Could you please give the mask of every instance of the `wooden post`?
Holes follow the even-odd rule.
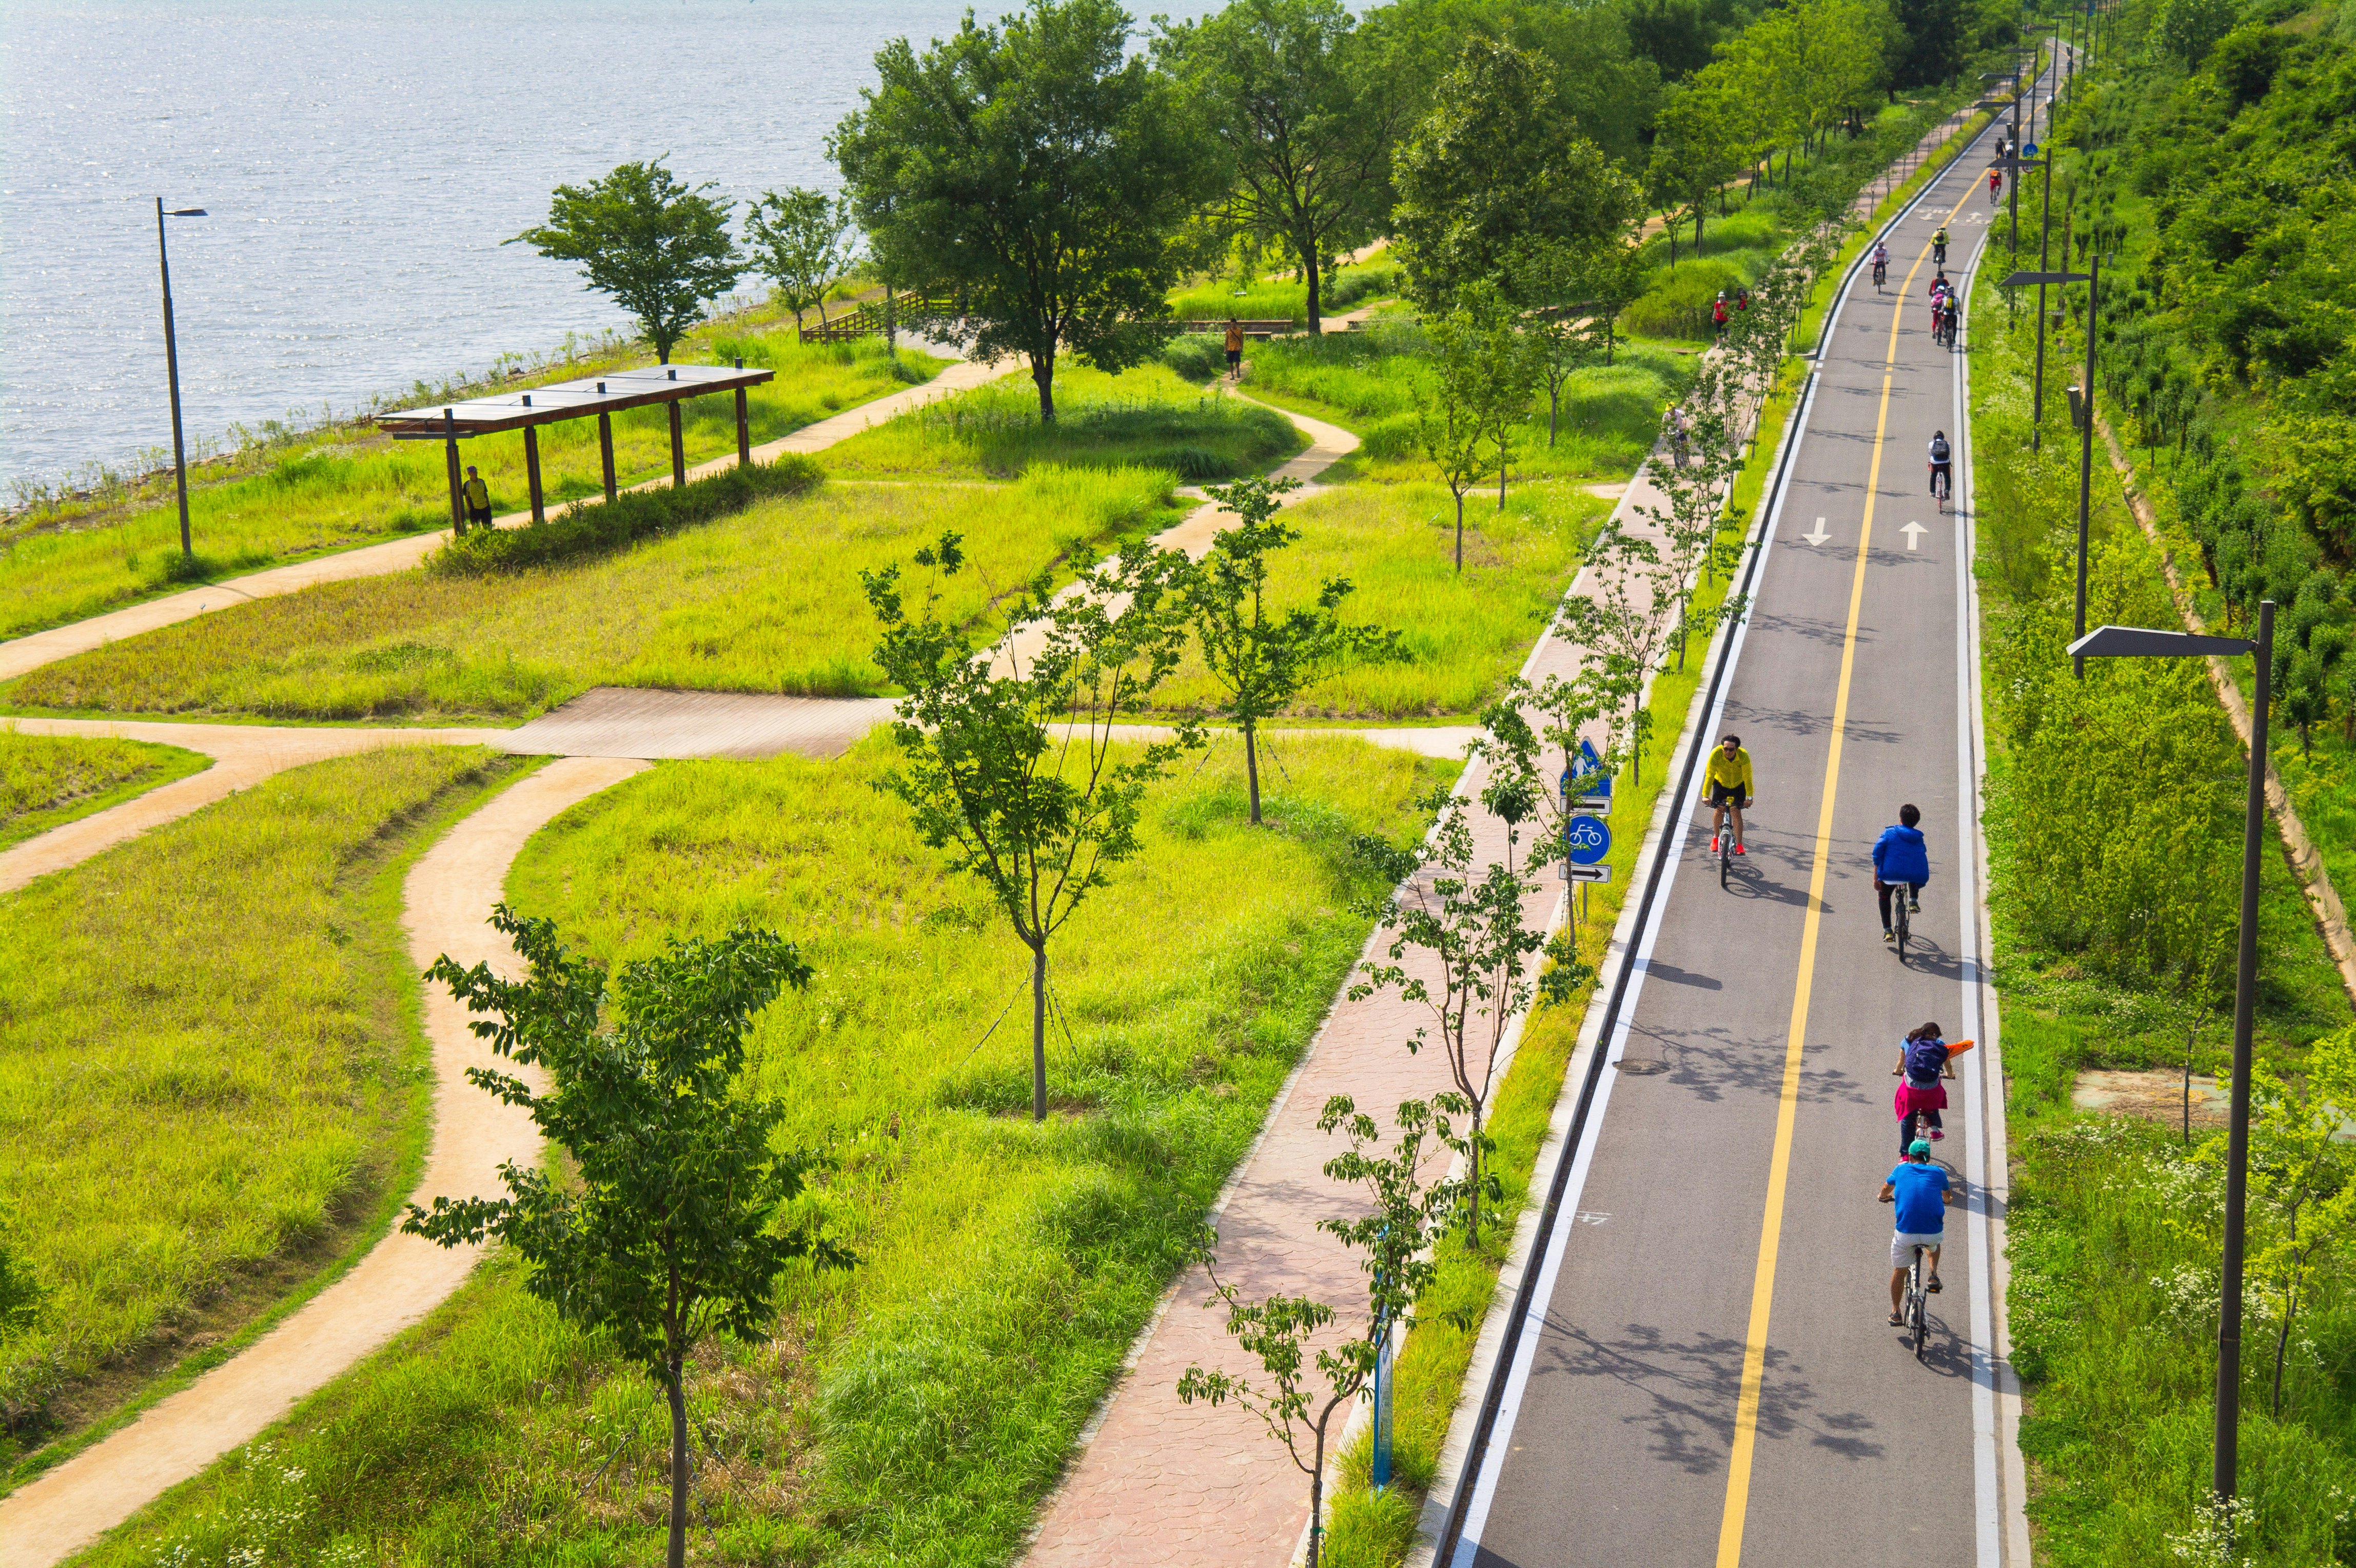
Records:
[[[525,426],[523,434],[531,519],[534,525],[545,521],[544,503],[540,456],[536,427]]]
[[[668,405],[674,489],[682,488],[686,482],[686,471],[684,456],[682,421],[680,403],[674,399]]]
[[[445,458],[455,536],[463,536],[466,525],[460,463],[454,409],[445,407]]]
[[[601,412],[597,417],[605,499],[609,504],[616,499],[617,489],[610,414]]]
[[[752,462],[749,431],[749,414],[747,391],[741,386],[735,390],[734,400],[738,449],[740,467],[750,467]],[[737,357],[734,367],[741,371],[744,367],[743,358]]]

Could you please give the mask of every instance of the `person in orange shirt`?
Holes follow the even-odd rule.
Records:
[[[1240,365],[1245,338],[1240,321],[1232,317],[1226,321],[1225,338],[1225,350],[1230,380],[1237,381],[1240,380]]]

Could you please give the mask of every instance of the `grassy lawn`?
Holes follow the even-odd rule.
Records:
[[[22,734],[12,726],[0,725],[0,849],[134,798],[146,790],[209,768],[211,758],[177,747],[105,737],[48,736]]]
[[[1492,492],[1468,499],[1464,572],[1453,570],[1454,507],[1446,489],[1427,483],[1337,486],[1290,508],[1283,516],[1303,537],[1271,561],[1272,605],[1308,604],[1327,577],[1347,576],[1355,589],[1341,608],[1345,619],[1400,630],[1406,657],[1397,661],[1358,663],[1333,672],[1305,690],[1288,711],[1302,717],[1397,720],[1470,714],[1519,669],[1576,570],[1580,548],[1612,510],[1612,503],[1569,484],[1524,485],[1513,488],[1502,514]],[[1215,703],[1219,692],[1191,647],[1184,663],[1161,698],[1171,710]]]
[[[528,845],[509,883],[520,908],[551,915],[609,961],[650,951],[664,935],[757,921],[800,942],[818,979],[763,1015],[753,1052],[757,1086],[785,1104],[788,1139],[829,1144],[838,1162],[814,1199],[862,1260],[853,1272],[786,1282],[776,1341],[758,1349],[713,1348],[690,1375],[699,1446],[693,1540],[703,1560],[845,1564],[1000,1563],[1016,1556],[1037,1504],[1183,1255],[1184,1240],[1249,1143],[1368,929],[1354,901],[1375,892],[1348,843],[1361,831],[1402,842],[1422,827],[1406,801],[1453,768],[1342,739],[1292,746],[1269,831],[1246,824],[1239,748],[1227,742],[1152,793],[1141,826],[1147,847],[1052,948],[1054,1117],[1041,1129],[1027,1122],[1027,1032],[993,1025],[1027,979],[1027,957],[970,884],[952,877],[873,785],[891,749],[879,736],[834,763],[666,764],[568,812]],[[643,1562],[659,1542],[666,1430],[648,1383],[523,1294],[512,1267],[497,1260],[426,1324],[304,1406],[268,1446],[229,1460],[85,1560],[143,1565],[185,1543],[195,1562],[242,1549],[295,1560],[571,1563]]]
[[[1074,364],[1058,368],[1055,390],[1056,420],[1042,424],[1035,389],[1026,375],[1013,376],[898,416],[830,450],[822,458],[832,474],[974,478],[1015,477],[1040,464],[1162,468],[1185,480],[1215,479],[1260,471],[1308,444],[1282,415],[1194,387],[1161,364],[1145,364],[1116,376]]]
[[[247,714],[310,720],[531,715],[599,683],[834,695],[876,693],[882,679],[866,659],[876,634],[858,573],[901,563],[947,528],[960,532],[973,569],[949,581],[948,605],[977,618],[1035,575],[1174,521],[1165,473],[1141,469],[1082,470],[1041,467],[1010,486],[977,487],[839,484],[593,561],[481,578],[420,571],[327,585],[220,611],[44,667],[0,689],[0,701],[49,710]]]
[[[1305,283],[1269,277],[1245,285],[1240,293],[1233,281],[1209,280],[1169,295],[1173,312],[1180,320],[1287,320],[1306,327],[1307,288]],[[1320,310],[1328,317],[1396,294],[1399,284],[1399,269],[1384,250],[1363,263],[1350,264],[1326,275]]]
[[[231,575],[447,525],[448,494],[443,453],[435,442],[400,442],[348,427],[192,473],[191,526],[198,570],[187,575],[179,555],[177,510],[167,482],[109,503],[102,499],[0,526],[0,637],[12,637],[102,612],[206,577]],[[776,378],[748,394],[753,440],[766,441],[935,372],[940,362],[906,351],[897,372],[878,341],[801,347],[788,328],[767,334],[692,339],[674,355],[679,362],[726,362],[737,357],[776,368]],[[545,427],[540,435],[544,489],[553,501],[597,493],[603,489],[594,419]],[[614,416],[617,475],[626,485],[669,471],[667,413],[655,406]],[[463,461],[480,467],[500,512],[527,507],[521,432],[463,441]],[[732,393],[684,403],[685,446],[691,464],[735,448]],[[642,361],[584,362],[511,384],[516,390]]]
[[[302,767],[0,900],[0,950],[42,958],[0,971],[0,1213],[46,1295],[35,1323],[0,1349],[0,1461],[98,1418],[181,1353],[211,1345],[384,1223],[386,1195],[402,1189],[418,1155],[425,1112],[416,992],[399,927],[401,874],[450,810],[468,809],[513,763],[466,748],[402,748]]]

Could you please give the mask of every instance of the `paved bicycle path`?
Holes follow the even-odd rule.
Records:
[[[1982,983],[1967,527],[1922,496],[1924,450],[1934,428],[1963,435],[1961,360],[1931,343],[1925,303],[1932,231],[1944,221],[1959,237],[1947,265],[1957,275],[1985,231],[1986,188],[1967,150],[1892,231],[1892,292],[1861,282],[1837,316],[1717,728],[1741,733],[1759,778],[1747,862],[1721,891],[1699,826],[1683,842],[1574,1173],[1453,1568],[1592,1563],[1839,1565],[1997,1563],[2005,1538],[1992,1341],[1997,1302],[1987,1213],[1951,1217],[1931,1355],[1921,1366],[1886,1322],[1890,1216],[1873,1197],[1897,1155],[1890,1069],[1904,1030],[1935,1018],[1953,1039],[1981,1035]],[[1907,966],[1881,942],[1867,848],[1904,800],[1922,808],[1934,865]],[[1978,1190],[2002,1172],[2001,1089],[1984,1049],[1963,1057],[1941,1159]]]

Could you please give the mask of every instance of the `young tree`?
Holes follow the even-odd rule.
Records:
[[[877,263],[905,289],[957,295],[967,314],[941,328],[981,359],[1019,353],[1030,363],[1044,421],[1054,419],[1053,378],[1057,353],[1067,348],[1105,370],[1119,371],[1149,358],[1173,333],[1165,296],[1183,271],[1189,216],[1218,196],[1221,160],[1215,143],[1193,124],[1174,83],[1127,48],[1130,20],[1113,0],[1035,0],[992,28],[966,18],[956,34],[918,56],[903,38],[875,56],[881,81],[840,124],[829,145]]]
[[[1650,541],[1629,534],[1616,518],[1606,524],[1586,554],[1599,589],[1595,595],[1567,598],[1557,618],[1557,629],[1597,656],[1601,675],[1628,704],[1627,739],[1633,784],[1640,779],[1642,746],[1651,726],[1642,702],[1645,680],[1662,660],[1678,602],[1657,549]]]
[[[1470,1122],[1462,1150],[1468,1165],[1466,1246],[1478,1245],[1484,1155],[1492,1146],[1483,1126],[1500,1047],[1510,1026],[1536,1000],[1537,955],[1547,945],[1544,934],[1525,925],[1522,901],[1535,889],[1529,864],[1515,865],[1520,822],[1536,815],[1539,803],[1519,779],[1501,774],[1483,793],[1483,805],[1507,822],[1506,859],[1483,863],[1476,848],[1468,801],[1449,790],[1437,791],[1423,803],[1439,816],[1432,834],[1402,861],[1396,888],[1380,915],[1383,929],[1395,934],[1383,953],[1389,962],[1365,962],[1348,996],[1358,1001],[1387,989],[1432,1015],[1407,1042],[1411,1054],[1437,1039]],[[1410,972],[1403,961],[1411,947],[1425,952],[1440,970],[1436,981]]]
[[[1176,1386],[1182,1402],[1236,1403],[1258,1418],[1310,1480],[1312,1512],[1308,1568],[1321,1563],[1324,1458],[1334,1414],[1370,1388],[1388,1335],[1404,1336],[1412,1326],[1414,1304],[1438,1273],[1430,1244],[1450,1228],[1465,1187],[1460,1180],[1423,1186],[1420,1172],[1426,1138],[1457,1148],[1447,1116],[1462,1112],[1451,1095],[1403,1102],[1397,1112],[1398,1140],[1387,1155],[1379,1152],[1380,1129],[1344,1095],[1329,1099],[1317,1123],[1323,1131],[1345,1130],[1352,1146],[1323,1167],[1330,1178],[1365,1187],[1375,1203],[1371,1211],[1355,1219],[1322,1219],[1317,1227],[1362,1252],[1367,1282],[1367,1323],[1360,1334],[1316,1352],[1312,1381],[1309,1342],[1334,1321],[1333,1308],[1310,1298],[1276,1294],[1250,1305],[1215,1273],[1215,1233],[1206,1233],[1198,1250],[1217,1300],[1228,1307],[1227,1331],[1244,1351],[1259,1361],[1264,1381],[1193,1364]]]
[[[1296,261],[1306,286],[1308,331],[1321,332],[1325,262],[1375,234],[1387,199],[1390,158],[1398,96],[1355,32],[1350,16],[1336,0],[1236,0],[1226,9],[1199,21],[1166,26],[1153,50],[1184,85],[1195,114],[1225,147],[1234,184],[1225,216],[1255,240],[1280,244]]]
[[[1667,90],[1656,125],[1646,184],[1654,196],[1670,208],[1681,207],[1694,225],[1693,252],[1701,254],[1708,200],[1741,170],[1741,151],[1732,100],[1712,71],[1706,70],[1686,84]],[[1674,263],[1675,222],[1669,231]]]
[[[849,207],[845,201],[806,188],[791,187],[786,192],[766,192],[748,212],[746,229],[756,268],[771,281],[777,302],[794,313],[798,329],[807,309],[818,308],[825,326],[824,295],[844,274],[851,257]]]
[[[1250,822],[1262,821],[1256,746],[1258,726],[1331,664],[1348,657],[1386,658],[1397,648],[1398,634],[1342,622],[1337,607],[1353,587],[1345,577],[1324,582],[1312,607],[1298,607],[1277,617],[1267,603],[1269,556],[1300,539],[1299,532],[1275,520],[1283,494],[1300,487],[1298,480],[1253,478],[1226,486],[1205,486],[1205,493],[1237,514],[1240,524],[1216,533],[1210,552],[1186,574],[1181,595],[1209,671],[1228,695],[1222,711],[1237,724],[1245,743]]]
[[[1000,660],[979,657],[963,625],[940,618],[937,589],[916,618],[906,611],[898,567],[862,575],[866,595],[884,628],[873,658],[890,682],[905,692],[890,729],[902,762],[877,785],[908,804],[919,836],[986,886],[1031,954],[1033,1121],[1045,1119],[1047,944],[1092,891],[1109,885],[1111,869],[1141,851],[1138,830],[1144,792],[1182,750],[1203,744],[1199,725],[1182,724],[1174,739],[1144,746],[1131,760],[1117,760],[1113,729],[1122,715],[1135,712],[1177,664],[1185,628],[1178,587],[1187,568],[1183,556],[1141,542],[1081,577],[1074,591],[1049,596],[1042,581],[1010,615],[1006,646],[1037,638],[1026,669],[1011,653]],[[949,532],[915,559],[946,578],[963,566],[959,536]]]
[[[791,1212],[813,1158],[770,1149],[780,1108],[743,1092],[744,1037],[752,1019],[787,987],[805,988],[812,972],[792,946],[770,932],[740,928],[719,940],[672,940],[662,955],[626,965],[610,989],[604,969],[568,951],[551,920],[520,918],[501,904],[491,919],[529,965],[525,981],[504,981],[481,962],[469,971],[443,954],[427,972],[475,1013],[494,1016],[468,1026],[503,1058],[545,1069],[553,1089],[541,1094],[521,1077],[487,1068],[468,1068],[468,1081],[529,1113],[541,1133],[575,1162],[577,1185],[511,1161],[499,1167],[508,1197],[434,1198],[430,1212],[410,1204],[401,1229],[448,1247],[504,1240],[527,1262],[527,1289],[572,1322],[604,1334],[665,1390],[671,1419],[669,1565],[684,1563],[688,1475],[684,1365],[694,1346],[714,1329],[746,1341],[766,1337],[776,1279],[791,1263],[846,1267],[853,1259]]]
[[[1395,242],[1407,266],[1409,295],[1429,314],[1444,310],[1475,282],[1493,279],[1509,302],[1523,305],[1530,292],[1516,267],[1536,243],[1601,240],[1619,233],[1638,212],[1638,188],[1590,140],[1580,134],[1561,110],[1552,68],[1541,56],[1477,37],[1466,43],[1431,112],[1416,127],[1393,161],[1398,199],[1391,216]]]
[[[1462,571],[1465,496],[1494,467],[1499,474],[1501,508],[1511,426],[1526,412],[1536,371],[1511,311],[1494,285],[1482,280],[1466,288],[1462,304],[1428,325],[1435,350],[1417,387],[1419,438],[1455,499],[1455,568]]]
[[[553,193],[549,221],[504,242],[529,243],[546,257],[579,263],[591,288],[607,294],[637,319],[640,330],[667,365],[674,344],[701,318],[707,304],[732,288],[746,266],[727,230],[732,200],[707,197],[712,183],[690,188],[658,161],[618,165],[607,177],[584,187],[559,186]]]

